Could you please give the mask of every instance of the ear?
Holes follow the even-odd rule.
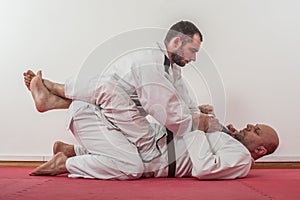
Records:
[[[267,154],[267,150],[264,146],[260,146],[256,148],[254,152],[261,157],[262,156],[266,155]]]
[[[173,51],[179,49],[181,47],[182,43],[182,41],[180,37],[178,36],[173,38],[172,38],[170,42],[171,47]]]

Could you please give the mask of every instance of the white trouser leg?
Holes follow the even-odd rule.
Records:
[[[118,130],[107,125],[107,123],[103,122],[97,114],[99,111],[95,105],[90,104],[78,101],[73,101],[70,112],[73,116],[70,125],[70,129],[80,144],[87,150],[89,154],[72,157],[67,160],[66,166],[72,177],[80,177],[106,179],[133,179],[138,178],[142,175],[144,168],[142,161],[135,146],[127,140],[127,138]],[[76,110],[72,110],[75,106]]]
[[[114,123],[122,132],[126,137],[130,141],[135,144],[143,160],[148,162],[160,155],[160,151],[156,148],[155,141],[155,131],[154,131],[145,117],[141,115],[135,104],[126,91],[120,87],[113,81],[99,82],[99,77],[96,76],[88,81],[91,85],[87,88],[82,89],[80,85],[76,82],[69,80],[65,83],[65,92],[67,97],[71,99],[76,100],[86,101],[92,104],[100,105],[103,113],[110,122]],[[95,88],[92,90],[89,88]]]
[[[98,88],[96,98],[97,96],[96,104],[99,105],[102,109],[101,111],[109,121],[113,123],[126,137],[130,142],[134,143],[137,148],[141,156],[144,161],[148,162],[160,155],[160,152],[157,148],[155,144],[155,132],[152,128],[150,124],[144,116],[142,116],[132,99],[131,100],[129,96],[117,83],[111,82],[105,82]]]
[[[75,153],[77,156],[82,155],[84,155],[89,154],[88,150],[82,146],[78,145],[74,145],[74,149]]]

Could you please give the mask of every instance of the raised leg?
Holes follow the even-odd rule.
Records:
[[[64,109],[68,108],[71,102],[71,100],[70,99],[66,99],[53,94],[46,88],[44,84],[43,84],[41,71],[39,71],[36,76],[34,76],[30,82],[29,86],[29,90],[30,90],[35,103],[36,107],[39,112],[45,112],[49,110],[56,109]]]

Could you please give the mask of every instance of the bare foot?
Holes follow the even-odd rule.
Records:
[[[53,147],[53,153],[54,155],[60,152],[64,153],[67,157],[71,157],[76,156],[74,149],[74,145],[68,144],[65,143],[60,141],[56,141]]]
[[[71,102],[71,100],[67,100],[63,98],[57,96],[52,93],[47,89],[43,83],[41,71],[38,71],[36,76],[32,78],[29,87],[33,98],[37,109],[40,112],[45,112],[49,110],[56,109],[68,108]]]
[[[25,84],[28,90],[30,91],[30,85],[31,81],[36,75],[35,73],[30,70],[27,70],[27,71],[23,73],[24,81]]]
[[[27,70],[27,71],[23,73],[24,81],[25,84],[29,91],[30,91],[30,84],[32,80],[35,76],[38,76],[35,73],[30,70]],[[52,93],[53,93],[52,89],[57,89],[54,87],[57,87],[54,82],[51,81],[46,79],[42,79],[42,81],[46,88]],[[56,85],[60,85],[62,84],[58,84]]]
[[[50,109],[48,107],[47,105],[52,102],[49,102],[49,101],[53,95],[49,91],[43,84],[42,81],[42,76],[41,71],[38,71],[37,75],[32,78],[29,85],[29,90],[30,90],[35,103],[36,107],[39,112],[44,112]]]
[[[61,152],[60,152],[55,155],[54,156],[52,159],[38,167],[28,175],[35,176],[54,176],[66,173],[68,173],[68,172],[65,165],[67,158],[68,157]]]

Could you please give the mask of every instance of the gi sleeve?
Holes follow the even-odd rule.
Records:
[[[187,146],[188,152],[193,165],[192,172],[192,176],[201,179],[232,179],[246,177],[251,167],[252,161],[251,156],[247,149],[240,143],[234,139],[222,133],[214,133],[221,135],[217,137],[212,138],[219,141],[213,141],[213,149],[207,136],[203,131],[194,131],[184,135],[184,140]]]
[[[189,91],[190,91],[187,86],[185,81],[184,80],[182,76],[181,71],[178,67],[174,66],[174,76],[176,77],[175,81],[175,85],[174,83],[176,89],[181,95],[184,101],[192,113],[200,113],[200,111],[198,107],[196,102],[192,99],[190,94]],[[195,98],[196,100],[196,97]]]

